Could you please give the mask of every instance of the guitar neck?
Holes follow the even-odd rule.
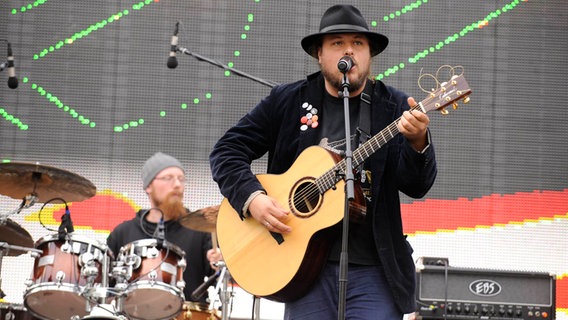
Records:
[[[449,113],[445,109],[448,105],[453,105],[454,109],[457,108],[457,100],[464,99],[464,103],[468,103],[471,90],[461,74],[452,76],[448,82],[437,83],[437,88],[432,90],[427,97],[409,110],[412,111],[426,113],[433,110],[438,110],[445,114]],[[400,117],[394,121],[374,136],[353,151],[352,161],[354,167],[349,169],[355,168],[361,164],[371,155],[387,143],[400,132],[397,125],[401,118]],[[346,170],[346,161],[343,159],[332,168],[315,180],[318,190],[322,194],[334,187],[336,183],[342,179]],[[455,68],[451,68],[453,73]]]
[[[394,121],[382,130],[360,146],[355,150],[353,151],[352,160],[353,167],[355,168],[361,164],[374,153],[387,143],[393,138],[400,133],[397,124],[401,119],[400,117]],[[344,176],[346,165],[345,159],[342,159],[331,169],[316,179],[316,184],[321,195],[334,186]],[[422,112],[421,104],[418,104],[410,109],[411,111],[418,110]]]

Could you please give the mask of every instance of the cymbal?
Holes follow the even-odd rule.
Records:
[[[30,234],[23,228],[19,224],[15,222],[10,219],[7,219],[5,224],[0,222],[0,242],[5,242],[10,245],[30,248],[34,248],[34,242]],[[22,251],[17,251],[12,248],[8,252],[7,256],[16,256],[26,252],[28,250]]]
[[[55,198],[61,198],[67,202],[78,202],[90,198],[96,194],[96,187],[87,179],[74,173],[53,167],[36,164],[10,162],[12,163],[0,163],[0,193],[16,199],[22,199],[31,193],[38,197],[37,201],[43,203]]]
[[[204,232],[216,232],[216,223],[220,205],[215,205],[217,206],[212,206],[203,208],[196,211],[190,212],[177,220],[183,226],[189,229]]]

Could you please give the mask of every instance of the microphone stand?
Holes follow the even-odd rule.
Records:
[[[213,65],[221,68],[225,70],[228,70],[238,75],[268,86],[271,88],[279,84],[274,82],[261,79],[257,77],[248,74],[242,71],[233,68],[214,60],[207,58],[203,56],[190,51],[186,48],[182,47],[177,47],[177,51],[184,54],[192,56],[198,60],[207,62]]]
[[[349,109],[349,89],[350,85],[346,73],[348,70],[340,70],[343,74],[342,86],[343,91],[339,91],[339,96],[343,98],[344,104],[345,138],[345,202],[342,235],[342,249],[340,257],[339,284],[338,318],[338,320],[345,320],[346,289],[347,285],[348,257],[348,243],[349,221],[349,205],[350,201],[354,200],[354,174],[352,168],[352,155],[350,122]]]

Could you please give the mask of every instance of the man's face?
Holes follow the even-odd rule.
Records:
[[[180,168],[174,167],[169,167],[158,173],[154,179],[146,189],[148,195],[153,206],[160,208],[164,215],[164,220],[170,220],[179,218],[185,211],[183,203],[183,198],[185,186],[185,177],[184,173]]]
[[[371,58],[369,41],[365,35],[354,33],[348,33],[344,34],[336,34],[324,35],[322,39],[322,45],[318,49],[318,61],[326,82],[326,88],[331,95],[336,96],[341,87],[343,76],[336,65],[343,56],[350,56],[353,61],[353,66],[347,74],[350,85],[349,89],[351,93],[357,94],[363,90],[366,81],[370,74]]]

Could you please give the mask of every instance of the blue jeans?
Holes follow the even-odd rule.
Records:
[[[349,265],[346,294],[345,319],[350,320],[358,319],[390,320],[403,319],[403,315],[397,307],[391,293],[382,268],[375,266],[369,266]],[[285,304],[284,320],[301,320],[305,319],[330,320],[338,319],[339,283],[338,285],[339,263],[328,263],[312,288],[305,296],[295,301]]]

